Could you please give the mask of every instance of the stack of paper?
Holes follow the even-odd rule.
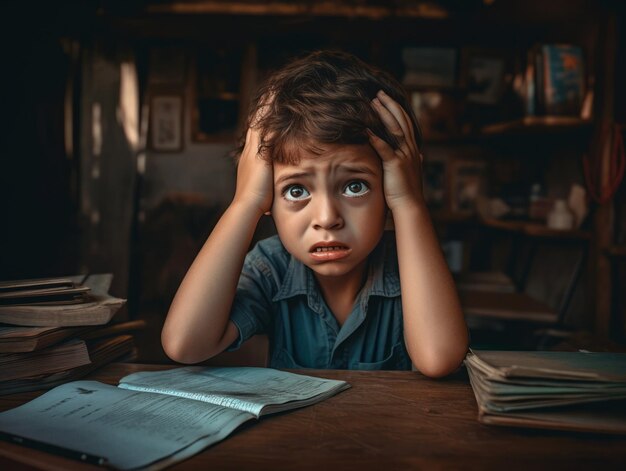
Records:
[[[124,304],[125,300],[109,296],[108,291],[112,278],[111,274],[95,275],[48,279],[20,280],[0,283],[0,322],[16,325],[27,326],[66,326],[99,325],[105,324],[111,320],[113,316]]]
[[[12,281],[0,283],[0,367],[0,394],[4,394],[50,387],[65,380],[77,378],[102,365],[129,353],[133,348],[132,336],[120,334],[143,327],[143,320],[105,326],[124,304],[125,300],[109,296],[108,291],[112,278],[110,274]]]
[[[626,433],[626,353],[482,351],[472,350],[465,361],[479,410],[479,421],[487,424],[612,433]]]

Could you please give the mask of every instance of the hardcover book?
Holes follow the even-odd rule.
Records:
[[[540,82],[543,92],[543,105],[547,115],[580,115],[585,89],[583,52],[581,48],[573,45],[545,45],[541,47],[542,68],[543,76]]]

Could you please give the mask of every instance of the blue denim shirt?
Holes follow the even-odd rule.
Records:
[[[394,233],[386,233],[370,256],[368,267],[368,277],[356,300],[352,312],[341,327],[338,323],[323,298],[312,271],[288,253],[276,235],[260,242],[247,254],[234,301],[230,318],[239,330],[239,338],[228,350],[234,350],[254,334],[261,333],[268,335],[270,346],[270,368],[306,368],[378,370],[386,369],[399,370],[411,370],[411,361],[405,348],[399,276]]]

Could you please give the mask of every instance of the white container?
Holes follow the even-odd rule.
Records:
[[[566,201],[562,199],[559,199],[555,201],[554,205],[547,218],[547,224],[550,229],[567,230],[574,228],[574,215],[567,205]]]

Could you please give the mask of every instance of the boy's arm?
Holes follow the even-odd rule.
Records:
[[[371,144],[381,157],[383,163],[385,198],[392,213],[395,226],[400,276],[406,348],[414,365],[424,374],[434,377],[444,376],[457,369],[465,356],[468,346],[467,329],[454,283],[444,258],[424,201],[421,183],[421,155],[415,141],[411,120],[403,109],[386,94],[379,92],[378,98],[373,100],[372,104],[386,126],[399,140],[399,148],[395,150],[384,141],[369,131]]]
[[[228,319],[245,257],[260,217],[270,209],[273,196],[273,178],[271,166],[258,156],[259,136],[258,130],[250,128],[247,133],[245,146],[238,164],[237,177],[237,187],[234,199],[217,224],[194,261],[182,282],[170,307],[161,335],[163,348],[170,358],[181,363],[196,363],[207,359],[223,351],[236,340],[238,333],[236,326]]]

